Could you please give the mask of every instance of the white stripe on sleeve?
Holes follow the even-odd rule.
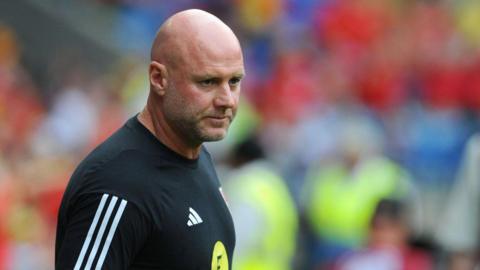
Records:
[[[86,265],[84,269],[85,270],[89,270],[91,267],[94,259],[98,250],[99,246],[107,225],[110,219],[111,214],[118,199],[118,197],[114,196],[113,196],[111,200],[107,209],[107,211],[102,221],[102,223],[99,230],[93,247],[91,251]]]
[[[101,269],[102,266],[107,254],[110,245],[117,227],[120,220],[122,216],[124,210],[127,204],[127,200],[122,200],[118,210],[115,216],[112,224],[108,233],[105,244],[104,245],[98,261],[95,268],[97,270]]]
[[[79,256],[75,265],[74,270],[79,270],[83,262],[84,257],[89,245],[91,240],[97,224],[103,209],[105,205],[106,201],[109,196],[108,194],[103,194],[93,220],[88,231],[86,238],[83,245]]]

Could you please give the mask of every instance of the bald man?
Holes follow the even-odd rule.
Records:
[[[202,143],[206,141],[215,141],[224,138],[236,112],[240,93],[240,83],[244,74],[243,57],[239,42],[230,28],[215,16],[201,10],[188,10],[173,15],[160,28],[152,46],[149,70],[150,91],[147,103],[143,111],[128,120],[126,124],[85,158],[73,173],[63,198],[59,214],[56,243],[56,269],[206,269],[225,270],[230,268],[235,242],[233,222],[221,192],[221,187],[209,155]]]

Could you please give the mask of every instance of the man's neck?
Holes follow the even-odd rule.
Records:
[[[167,123],[163,117],[161,117],[161,113],[157,113],[153,110],[147,105],[137,117],[140,123],[146,127],[158,140],[173,151],[184,157],[188,159],[194,159],[198,158],[201,149],[201,145],[194,147],[189,147],[186,143],[182,141],[181,136],[177,135]]]

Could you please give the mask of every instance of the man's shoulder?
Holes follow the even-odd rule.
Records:
[[[119,191],[131,189],[133,187],[141,188],[143,182],[148,181],[149,175],[157,165],[161,164],[160,160],[152,155],[151,151],[148,151],[149,146],[144,142],[144,138],[134,130],[126,124],[88,154],[80,163],[75,170],[70,180],[69,186],[74,190],[80,193]]]
[[[67,189],[68,199],[71,204],[92,196],[97,197],[103,194],[108,194],[127,201],[134,204],[144,213],[149,213],[147,203],[152,198],[160,191],[158,185],[153,185],[159,176],[155,165],[149,157],[144,153],[135,149],[125,149],[112,155],[108,155],[108,158],[100,159],[96,157],[87,158],[81,163],[72,176]]]
[[[76,168],[76,172],[80,172],[84,173],[97,171],[100,168],[106,164],[114,160],[119,155],[123,152],[129,149],[133,149],[136,147],[132,143],[132,136],[125,125],[119,129],[103,142],[94,148],[80,163]]]
[[[150,154],[134,148],[126,148],[124,149],[113,149],[94,151],[87,156],[79,165],[72,176],[71,181],[78,181],[83,185],[87,184],[91,186],[107,186],[120,187],[123,185],[134,185],[139,186],[144,182],[149,180],[152,174],[158,173],[157,168],[163,165],[162,160]]]
[[[89,153],[80,163],[76,170],[83,173],[82,178],[87,174],[96,173],[108,167],[112,167],[117,170],[127,171],[131,169],[137,169],[151,166],[150,162],[145,162],[145,160],[152,159],[152,155],[159,154],[155,145],[149,137],[145,135],[145,131],[141,129],[140,124],[136,122],[136,118],[132,117],[120,128],[108,138]]]

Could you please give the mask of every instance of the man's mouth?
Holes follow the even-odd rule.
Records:
[[[228,115],[215,115],[213,116],[207,116],[207,118],[222,120],[227,119],[230,121],[232,120],[232,116]]]
[[[208,116],[205,118],[209,119],[214,126],[223,126],[226,124],[230,124],[232,120],[232,117],[228,115],[223,115],[221,116]]]

